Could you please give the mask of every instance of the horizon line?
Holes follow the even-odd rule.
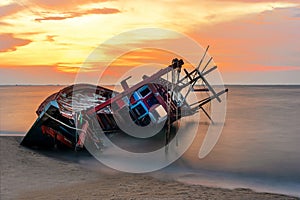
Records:
[[[251,83],[247,84],[243,83],[231,83],[229,84],[223,84],[226,86],[300,86],[300,83],[272,83],[268,84],[258,83]],[[0,86],[33,86],[65,86],[74,85],[72,84],[0,84]],[[114,85],[118,86],[118,85],[122,86],[119,84],[101,84],[103,85],[107,85],[109,86]]]

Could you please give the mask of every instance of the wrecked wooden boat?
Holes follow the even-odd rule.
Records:
[[[97,150],[103,147],[100,131],[106,135],[122,131],[120,124],[128,124],[128,120],[122,116],[129,115],[129,119],[133,124],[141,127],[162,125],[166,131],[165,144],[170,143],[170,125],[184,117],[193,115],[201,110],[211,119],[208,112],[205,111],[204,106],[215,99],[221,102],[220,96],[227,92],[229,89],[224,89],[218,92],[209,84],[205,76],[217,68],[216,66],[206,70],[199,71],[200,65],[190,72],[182,68],[185,62],[176,58],[172,60],[172,64],[162,69],[150,76],[144,75],[142,81],[132,86],[129,86],[126,79],[121,82],[123,92],[117,92],[107,88],[99,86],[87,84],[77,84],[69,86],[51,95],[43,101],[36,111],[38,118],[22,140],[21,145],[30,147],[47,148],[57,146],[79,150],[84,148],[86,143],[92,144]],[[189,104],[186,99],[190,92],[206,92],[210,95],[193,104]],[[197,81],[202,81],[202,87],[196,88]],[[163,78],[170,73],[171,80]],[[184,95],[182,91],[184,88],[188,90]],[[181,71],[185,74],[180,78]]]

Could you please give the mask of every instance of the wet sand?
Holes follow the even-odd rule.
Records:
[[[63,152],[59,150],[46,151],[29,149],[19,145],[20,138],[12,137],[0,137],[1,175],[0,179],[1,189],[0,194],[1,200],[12,199],[45,199],[49,200],[56,199],[300,199],[279,194],[261,193],[257,193],[248,189],[237,189],[233,190],[217,188],[213,188],[197,185],[189,185],[170,180],[156,179],[147,175],[122,173],[111,170],[96,170],[93,168],[85,167],[80,160],[85,159],[94,159],[85,153]]]

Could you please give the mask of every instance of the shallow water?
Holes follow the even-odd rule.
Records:
[[[153,176],[170,178],[193,184],[203,184],[212,186],[232,188],[241,187],[251,188],[258,191],[275,192],[300,196],[300,91],[300,86],[230,86],[229,90],[226,123],[221,136],[217,144],[211,153],[206,158],[199,160],[198,155],[199,148],[208,126],[203,118],[198,135],[193,144],[180,160],[177,161],[170,166],[153,174]],[[39,105],[48,95],[59,90],[63,86],[0,86],[0,126],[1,134],[17,134],[24,135],[36,118],[35,111]]]
[[[300,91],[300,87],[292,86],[256,87],[252,86],[235,86],[230,88],[228,102],[226,123],[221,136],[217,144],[211,153],[205,158],[201,160],[196,157],[199,147],[199,142],[193,145],[183,158],[179,160],[176,164],[168,168],[178,180],[189,183],[202,183],[213,186],[234,188],[239,187],[251,188],[258,191],[264,191],[284,193],[300,196]],[[184,171],[183,175],[180,171]]]

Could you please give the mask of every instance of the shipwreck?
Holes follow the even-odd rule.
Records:
[[[28,147],[49,148],[56,146],[60,146],[77,150],[84,149],[86,143],[92,144],[95,148],[99,149],[103,146],[101,136],[99,130],[105,134],[110,134],[118,132],[122,134],[119,123],[129,123],[123,117],[124,113],[130,116],[132,123],[141,127],[162,125],[165,130],[165,144],[169,143],[171,139],[170,132],[170,125],[184,117],[193,115],[200,111],[204,112],[210,120],[212,120],[209,114],[204,108],[204,106],[214,100],[221,102],[220,96],[228,92],[228,88],[217,92],[204,76],[217,69],[217,65],[207,70],[206,68],[211,60],[211,58],[201,71],[200,67],[203,61],[204,55],[201,60],[197,68],[189,72],[183,68],[184,63],[183,60],[175,58],[170,65],[149,76],[143,75],[143,80],[133,86],[129,86],[126,79],[120,83],[123,89],[123,92],[117,92],[105,87],[87,84],[77,84],[66,87],[46,98],[37,109],[36,113],[38,116],[36,120],[21,142],[20,144]],[[209,95],[197,102],[190,104],[186,101],[186,97],[192,92],[205,92]],[[171,81],[163,77],[171,73]],[[196,87],[198,81],[201,81],[201,87]],[[183,93],[184,87],[188,92]],[[184,74],[180,78],[180,73]]]

